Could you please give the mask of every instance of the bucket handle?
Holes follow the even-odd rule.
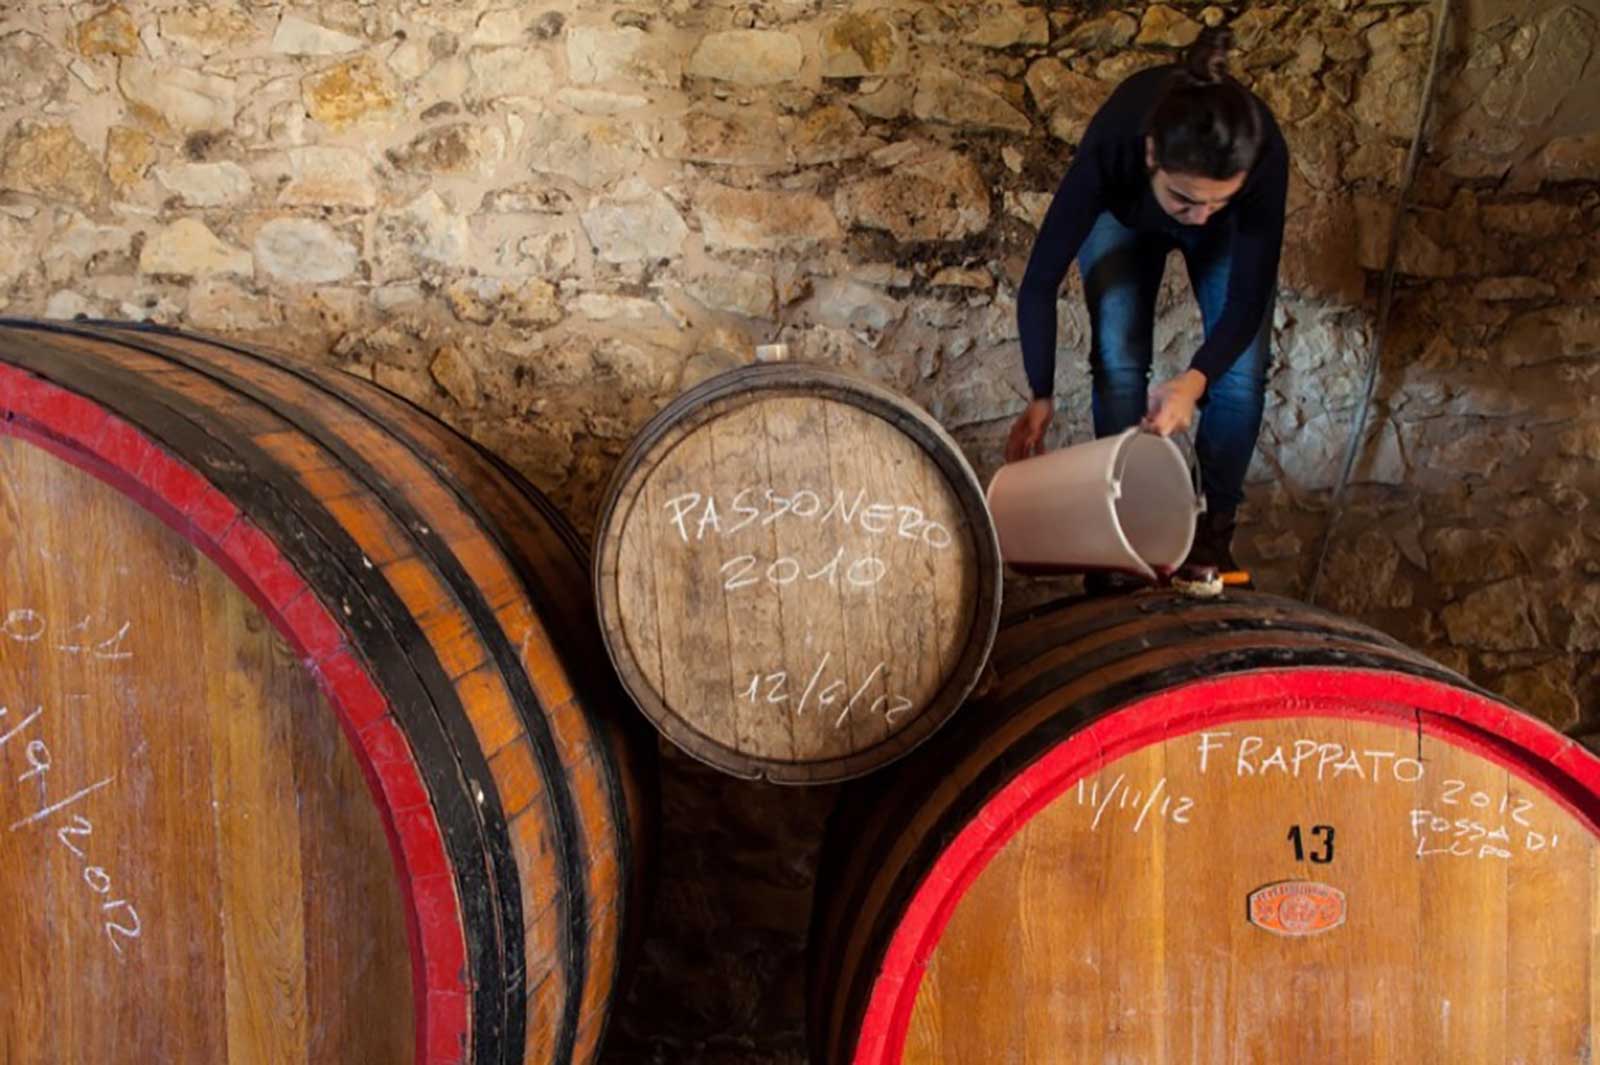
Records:
[[[1191,438],[1186,430],[1177,430],[1168,439],[1181,440],[1182,444],[1178,449],[1187,462],[1194,493],[1194,513],[1197,515],[1205,513],[1207,508],[1197,450]]]

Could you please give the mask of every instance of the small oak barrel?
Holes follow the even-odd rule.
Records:
[[[810,1038],[817,1065],[1158,1062],[1581,1063],[1595,1041],[1600,883],[1595,860],[1600,762],[1574,742],[1375,631],[1287,600],[1244,592],[1206,603],[1154,591],[1114,600],[1054,605],[1007,622],[995,645],[996,678],[983,696],[910,760],[841,794],[819,875],[810,959]]]
[[[777,363],[748,366],[705,381],[668,404],[637,436],[614,474],[596,535],[594,585],[607,647],[625,686],[658,730],[685,751],[731,774],[783,783],[820,783],[860,775],[891,761],[924,740],[956,710],[980,673],[997,626],[1000,579],[998,546],[981,488],[954,441],[911,401],[851,375],[819,367]]]
[[[619,950],[632,929],[651,761],[620,723],[635,716],[604,661],[581,544],[549,505],[496,461],[422,412],[352,376],[189,335],[107,325],[0,321],[0,731],[0,882],[9,901],[0,920],[0,947],[17,991],[0,1004],[0,1058],[8,1062],[592,1063],[617,983]]]

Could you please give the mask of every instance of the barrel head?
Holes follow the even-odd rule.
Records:
[[[909,402],[841,376],[787,367],[756,367],[718,380],[672,405],[645,431],[619,471],[598,537],[596,584],[609,649],[632,696],[663,733],[696,756],[733,774],[810,784],[858,775],[909,750],[954,710],[975,679],[995,624],[998,589],[995,537],[975,479],[948,438]]]

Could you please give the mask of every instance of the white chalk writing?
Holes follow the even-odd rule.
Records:
[[[93,821],[75,812],[56,831],[56,840],[80,862],[82,880],[99,905],[104,931],[119,958],[125,954],[124,942],[138,939],[142,934],[142,922],[134,905],[127,898],[114,898],[114,880],[105,867],[90,863],[88,838],[93,835]],[[54,759],[46,739],[36,737],[28,740],[22,749],[27,768],[14,779],[19,786],[32,780],[29,790],[37,790],[38,808],[8,826],[11,832],[56,820],[58,815],[114,782],[115,774],[74,790],[63,798],[51,802],[49,775],[56,768]],[[14,726],[0,734],[0,751],[43,716],[44,707],[37,706]],[[8,706],[0,706],[0,729],[7,725],[12,712]]]
[[[806,488],[784,496],[769,488],[743,488],[719,509],[717,495],[688,492],[670,498],[664,505],[668,520],[684,543],[704,541],[708,532],[717,537],[729,537],[752,525],[769,526],[783,519],[805,520],[823,526],[832,522],[841,527],[855,526],[872,536],[893,536],[921,543],[934,550],[948,549],[955,541],[948,527],[928,517],[919,506],[903,503],[868,502],[864,488],[851,497],[843,490],[835,492],[832,501],[825,504],[824,496]]]
[[[1318,781],[1347,779],[1376,782],[1386,779],[1403,783],[1415,783],[1423,778],[1425,770],[1421,760],[1401,755],[1392,750],[1348,748],[1341,744],[1305,738],[1271,745],[1261,736],[1218,731],[1200,733],[1197,747],[1198,771],[1205,774],[1216,762],[1239,777],[1269,776],[1275,773],[1294,778],[1313,778]]]
[[[886,661],[877,663],[862,682],[853,688],[845,678],[827,671],[833,655],[828,651],[811,673],[793,708],[795,716],[803,716],[810,704],[819,712],[833,713],[833,708],[847,692],[852,693],[832,721],[835,729],[842,728],[852,712],[860,703],[868,714],[882,712],[885,722],[891,725],[914,706],[912,700],[897,694],[879,694],[868,705],[861,702],[881,674],[887,682]],[[788,671],[752,674],[749,682],[740,692],[740,697],[752,703],[764,702],[771,705],[783,705],[792,701]],[[814,694],[816,703],[810,703]]]
[[[887,566],[883,560],[870,555],[855,557],[845,564],[846,550],[840,546],[829,561],[817,567],[805,566],[792,557],[779,557],[764,567],[756,555],[741,555],[724,562],[718,571],[724,576],[724,589],[730,591],[760,583],[780,587],[801,581],[824,583],[833,587],[870,588],[879,583],[887,573]]]
[[[41,644],[65,654],[86,656],[103,661],[127,660],[134,656],[124,645],[131,628],[131,622],[124,621],[119,628],[86,615],[74,622],[56,621],[31,608],[9,608],[0,624],[0,636],[17,644]]]
[[[1445,805],[1461,805],[1483,810],[1495,807],[1495,801],[1491,793],[1481,790],[1469,790],[1469,786],[1464,780],[1450,779],[1442,782],[1439,801]],[[1501,793],[1497,813],[1508,816],[1519,825],[1530,828],[1528,814],[1534,805],[1531,799],[1520,799],[1512,800],[1508,794]]]
[[[819,594],[850,610],[879,603],[882,585],[901,575],[890,568],[909,564],[919,578],[926,576],[929,554],[948,550],[956,543],[949,527],[932,517],[917,501],[875,498],[867,488],[774,487],[755,485],[713,492],[683,491],[666,498],[654,516],[668,527],[654,538],[658,546],[687,545],[687,563],[695,568],[689,598],[702,602],[719,593],[727,603],[777,599],[777,623],[821,609]],[[853,715],[867,715],[892,725],[915,710],[914,699],[893,691],[888,663],[881,663],[863,680],[864,663],[845,670],[843,650],[836,639],[815,642],[807,635],[803,661],[789,655],[760,672],[736,677],[732,689],[736,707],[759,703],[782,708],[798,717],[811,713],[825,714],[842,730]],[[770,648],[774,635],[751,627],[744,616],[736,634],[741,644]],[[900,610],[890,623],[900,627],[919,624],[922,616]],[[853,646],[853,658],[872,653]],[[883,638],[868,641],[883,649]],[[815,672],[814,683],[802,683]]]
[[[1513,827],[1503,822],[1495,824],[1468,817],[1452,818],[1425,808],[1416,808],[1409,811],[1409,823],[1416,846],[1415,855],[1419,858],[1436,855],[1510,860],[1516,853],[1538,853],[1555,849],[1560,843],[1559,833],[1540,831],[1520,825]]]
[[[1441,782],[1438,795],[1430,808],[1412,808],[1408,816],[1418,858],[1439,855],[1509,860],[1517,853],[1537,854],[1559,847],[1560,834],[1548,828],[1541,830],[1533,822],[1534,800],[1513,797],[1507,791],[1475,787],[1463,779],[1451,778]]]
[[[1135,790],[1129,783],[1125,774],[1119,774],[1102,793],[1100,779],[1090,782],[1080,779],[1075,787],[1077,804],[1093,809],[1094,815],[1090,827],[1092,831],[1097,830],[1106,814],[1112,810],[1136,814],[1132,827],[1133,834],[1138,834],[1152,814],[1157,820],[1166,820],[1178,825],[1188,824],[1195,804],[1193,797],[1176,795],[1170,792],[1167,778],[1163,776],[1146,792],[1142,788]]]
[[[1428,775],[1422,760],[1391,750],[1352,747],[1305,737],[1274,744],[1261,736],[1225,731],[1199,732],[1196,744],[1196,767],[1201,774],[1218,771],[1238,778],[1279,776],[1322,783],[1347,782],[1417,784]],[[1435,855],[1510,860],[1516,853],[1537,853],[1556,848],[1560,835],[1532,824],[1533,801],[1490,789],[1477,788],[1463,779],[1451,778],[1438,781],[1438,795],[1428,806],[1409,809],[1409,824],[1417,858]]]

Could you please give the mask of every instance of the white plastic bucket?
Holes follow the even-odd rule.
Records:
[[[1204,503],[1189,462],[1171,439],[1132,428],[1122,433],[1002,466],[990,483],[987,494],[1004,561],[1015,568],[1051,572],[1127,571],[1155,580],[1172,573],[1187,557]]]

